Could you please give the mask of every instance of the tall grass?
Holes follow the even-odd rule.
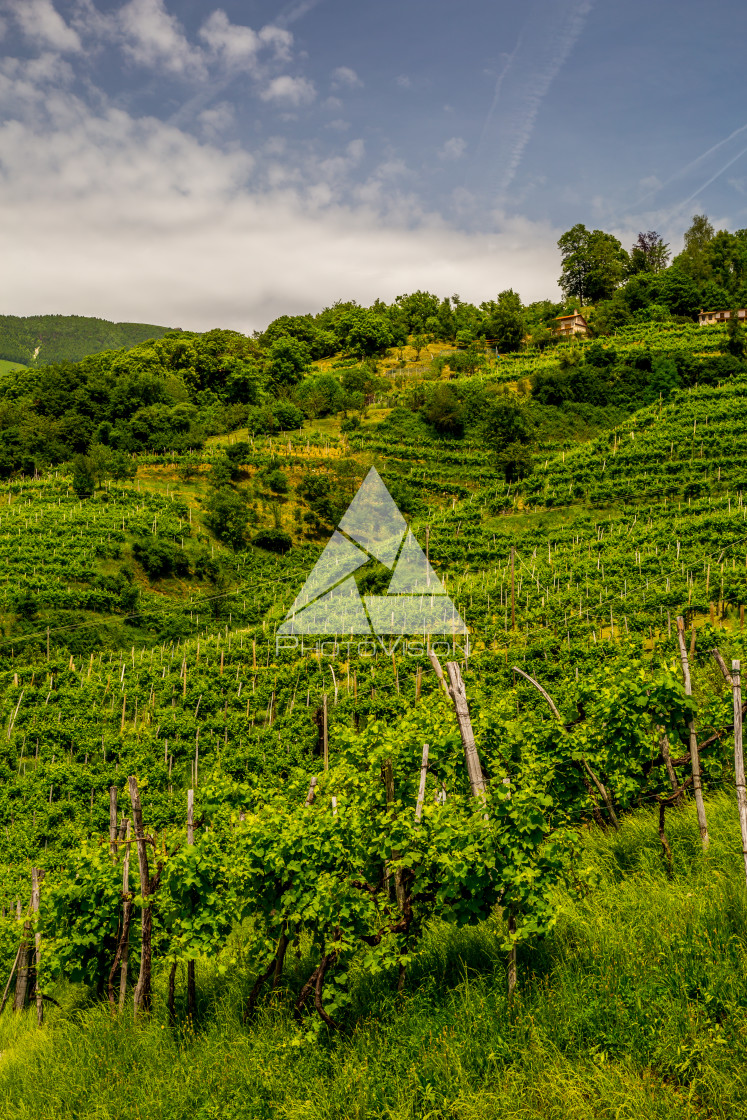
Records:
[[[290,993],[279,993],[246,1028],[240,1023],[247,978],[218,979],[201,964],[200,1028],[168,1028],[160,990],[152,1018],[147,1022],[113,1021],[105,1007],[86,1004],[82,990],[63,986],[57,994],[64,1007],[51,1011],[42,1031],[29,1016],[4,1015],[0,1023],[0,1114],[3,1120],[94,1117],[104,1120],[237,1120],[247,1118],[432,1120],[436,1118],[530,1120],[747,1118],[747,902],[737,816],[733,801],[721,794],[708,802],[711,851],[702,853],[692,807],[670,814],[666,825],[676,864],[672,881],[666,877],[654,816],[644,811],[629,816],[616,834],[589,833],[584,842],[584,864],[592,884],[561,896],[557,926],[543,942],[520,951],[521,993],[510,1010],[505,998],[505,970],[494,921],[462,932],[443,925],[432,929],[402,997],[397,997],[389,980],[356,980],[350,1028],[342,1036],[307,1037],[289,1012]],[[297,986],[306,962],[295,962],[288,984]]]

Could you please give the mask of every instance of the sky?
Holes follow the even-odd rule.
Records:
[[[744,74],[747,8],[741,0],[624,0],[380,0],[366,4],[340,0],[226,0],[219,6],[205,0],[0,0],[0,314],[81,314],[200,330],[222,327],[249,333],[281,314],[315,312],[339,299],[388,300],[418,288],[480,302],[511,286],[526,301],[558,297],[559,235],[577,222],[614,233],[630,248],[639,231],[657,229],[677,252],[693,214],[706,212],[717,229],[747,227],[747,109]]]

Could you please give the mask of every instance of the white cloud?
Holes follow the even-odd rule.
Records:
[[[189,43],[177,18],[168,13],[162,0],[130,0],[118,12],[118,23],[125,37],[124,49],[136,64],[152,68],[162,68],[172,73],[205,76],[205,67],[202,53]]]
[[[222,54],[229,64],[253,61],[256,56],[260,46],[259,36],[250,27],[232,24],[223,9],[217,9],[210,15],[201,28],[199,34],[214,52]]]
[[[284,29],[273,25],[267,25],[260,30],[259,37],[263,44],[274,49],[275,57],[282,61],[288,61],[290,58],[290,49],[293,42],[293,37],[291,33]]]
[[[346,66],[342,66],[335,69],[332,74],[332,89],[347,88],[362,88],[363,84],[355,70]]]
[[[412,87],[412,81],[408,76],[404,75],[397,76],[396,82],[397,86],[404,89],[408,89]]]
[[[283,75],[272,79],[266,88],[261,92],[260,97],[267,102],[273,101],[296,107],[310,104],[316,97],[316,89],[313,82],[301,77],[293,77],[289,75]]]
[[[0,238],[3,244],[0,302],[8,314],[75,313],[204,329],[219,325],[251,332],[279,314],[316,310],[340,297],[366,302],[425,287],[444,295],[458,289],[465,298],[481,300],[503,287],[515,287],[526,300],[555,294],[557,230],[515,219],[504,222],[500,234],[466,234],[449,228],[440,217],[421,214],[417,200],[397,195],[397,182],[407,181],[407,168],[396,159],[380,164],[360,189],[346,194],[359,202],[343,206],[335,178],[348,176],[365,155],[361,141],[352,141],[334,166],[308,168],[294,163],[280,142],[272,155],[225,151],[151,117],[136,119],[118,108],[94,113],[70,93],[32,94],[21,72],[2,78],[15,100],[27,95],[28,116],[0,126]]]
[[[453,160],[461,158],[464,154],[467,146],[466,141],[460,137],[452,137],[444,143],[438,154],[443,159]]]
[[[77,32],[67,25],[55,8],[50,0],[23,0],[12,7],[12,13],[26,38],[39,45],[48,46],[60,51],[78,52],[82,50],[82,45]]]
[[[233,106],[227,102],[222,102],[210,108],[204,110],[198,114],[197,121],[203,132],[208,139],[217,139],[235,123],[235,114]]]

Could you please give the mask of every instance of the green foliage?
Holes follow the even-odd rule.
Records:
[[[242,549],[246,541],[246,535],[249,517],[245,497],[231,487],[220,486],[211,490],[205,503],[206,523],[213,533],[223,542],[234,549]]]
[[[479,306],[486,312],[486,320],[481,329],[485,336],[493,340],[498,349],[503,352],[518,351],[523,343],[527,325],[523,308],[519,295],[511,289],[499,293],[497,302],[484,303]]]
[[[169,328],[137,323],[115,323],[91,317],[54,315],[21,317],[0,315],[0,357],[26,365],[45,365],[60,362],[76,362],[88,355],[114,349],[132,347],[151,339],[160,339],[169,333]]]
[[[288,336],[279,338],[270,345],[267,356],[267,370],[273,385],[286,388],[294,385],[301,380],[310,367],[311,361],[311,353],[307,345],[297,338]]]
[[[637,239],[630,252],[629,274],[633,275],[643,273],[657,273],[666,268],[670,256],[669,247],[657,232],[649,230],[645,233],[639,233]]]
[[[393,339],[386,318],[361,308],[357,308],[342,315],[337,324],[337,333],[342,348],[349,353],[364,358],[380,354],[392,345]]]
[[[600,230],[588,231],[582,223],[577,223],[572,229],[563,234],[557,242],[562,256],[562,271],[559,284],[567,298],[576,298],[581,304],[610,298],[623,279],[630,259],[617,238]]]
[[[252,537],[252,544],[259,548],[269,552],[280,553],[286,553],[292,546],[292,539],[286,531],[278,527],[263,529],[263,530]]]
[[[150,535],[140,541],[133,543],[132,552],[134,559],[140,563],[150,577],[155,578],[162,578],[169,575],[186,576],[189,572],[189,563],[184,551],[167,540],[160,537]]]
[[[299,406],[308,417],[312,418],[320,416],[325,416],[338,411],[343,407],[344,395],[339,381],[331,375],[324,374],[318,376],[308,377],[297,386],[294,396]]]

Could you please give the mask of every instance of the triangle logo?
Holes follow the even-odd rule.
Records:
[[[431,634],[465,635],[469,631],[376,470],[372,466],[360,487],[277,631],[278,635]],[[353,574],[373,559],[394,570],[386,594],[361,597]]]

